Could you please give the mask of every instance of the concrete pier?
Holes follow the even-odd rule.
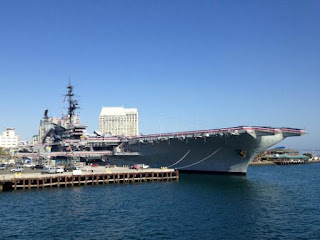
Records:
[[[19,190],[23,190],[35,188],[39,189],[55,187],[68,187],[81,186],[105,184],[135,183],[140,182],[166,181],[179,180],[179,173],[177,170],[169,169],[139,169],[139,170],[123,168],[115,168],[111,169],[102,169],[106,171],[81,171],[81,173],[77,172],[70,172],[59,174],[42,174],[38,173],[34,174],[9,174],[0,176],[0,191]]]

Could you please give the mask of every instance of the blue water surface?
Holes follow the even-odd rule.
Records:
[[[0,211],[0,239],[7,239],[320,239],[320,164],[312,164],[285,166],[253,166],[249,167],[247,176],[205,175],[181,174],[181,181],[138,183],[60,188],[23,190],[0,193],[1,206]]]

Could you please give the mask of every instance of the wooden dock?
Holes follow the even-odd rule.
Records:
[[[33,189],[31,188],[39,189],[55,187],[62,187],[85,186],[90,185],[109,184],[132,183],[144,182],[163,181],[173,181],[171,180],[179,181],[179,173],[176,169],[175,171],[158,171],[134,172],[112,173],[92,173],[90,174],[86,173],[77,175],[55,174],[50,176],[49,174],[31,177],[15,176],[11,178],[0,180],[0,191],[20,190]]]

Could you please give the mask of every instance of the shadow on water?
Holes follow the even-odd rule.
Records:
[[[201,174],[192,174],[186,173],[180,174],[180,186],[181,190],[189,194],[206,196],[209,198],[216,198],[219,196],[225,199],[237,199],[238,202],[243,202],[243,204],[251,205],[251,207],[259,207],[259,203],[267,201],[272,205],[277,205],[277,201],[287,201],[288,192],[296,190],[295,188],[288,188],[288,181],[280,178],[275,180],[275,176],[281,176],[281,173],[277,174],[274,170],[273,172],[268,169],[259,168],[255,172],[245,176],[241,175],[223,175]]]
[[[253,188],[252,190],[256,190],[260,188],[264,189],[269,187],[274,188],[285,188],[297,186],[304,184],[309,186],[310,180],[315,182],[319,180],[320,172],[320,164],[309,165],[308,163],[304,165],[278,166],[260,166],[248,167],[248,175],[207,174],[180,173],[180,183],[185,186],[197,186],[208,189],[234,188],[235,187],[244,189]]]
[[[198,186],[205,189],[213,189],[238,188],[246,188],[251,186],[250,182],[246,176],[240,175],[223,175],[203,174],[199,174],[181,173],[180,176],[180,181],[182,185],[191,186]]]

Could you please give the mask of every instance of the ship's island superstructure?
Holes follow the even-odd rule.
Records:
[[[86,125],[80,124],[74,110],[78,109],[78,103],[74,99],[73,86],[69,83],[67,96],[68,100],[68,115],[57,121],[52,121],[48,116],[47,109],[41,122],[42,132],[40,142],[32,148],[32,152],[17,153],[21,157],[42,157],[46,159],[52,159],[60,161],[66,164],[81,162],[102,162],[120,165],[125,164],[147,164],[152,167],[162,167],[175,168],[185,172],[226,173],[246,174],[248,165],[253,160],[255,156],[281,141],[287,137],[304,135],[305,131],[301,129],[289,128],[255,127],[242,126],[238,127],[206,130],[133,136],[128,137],[124,136],[114,136],[102,134],[98,132],[94,132],[94,134],[86,134]]]

